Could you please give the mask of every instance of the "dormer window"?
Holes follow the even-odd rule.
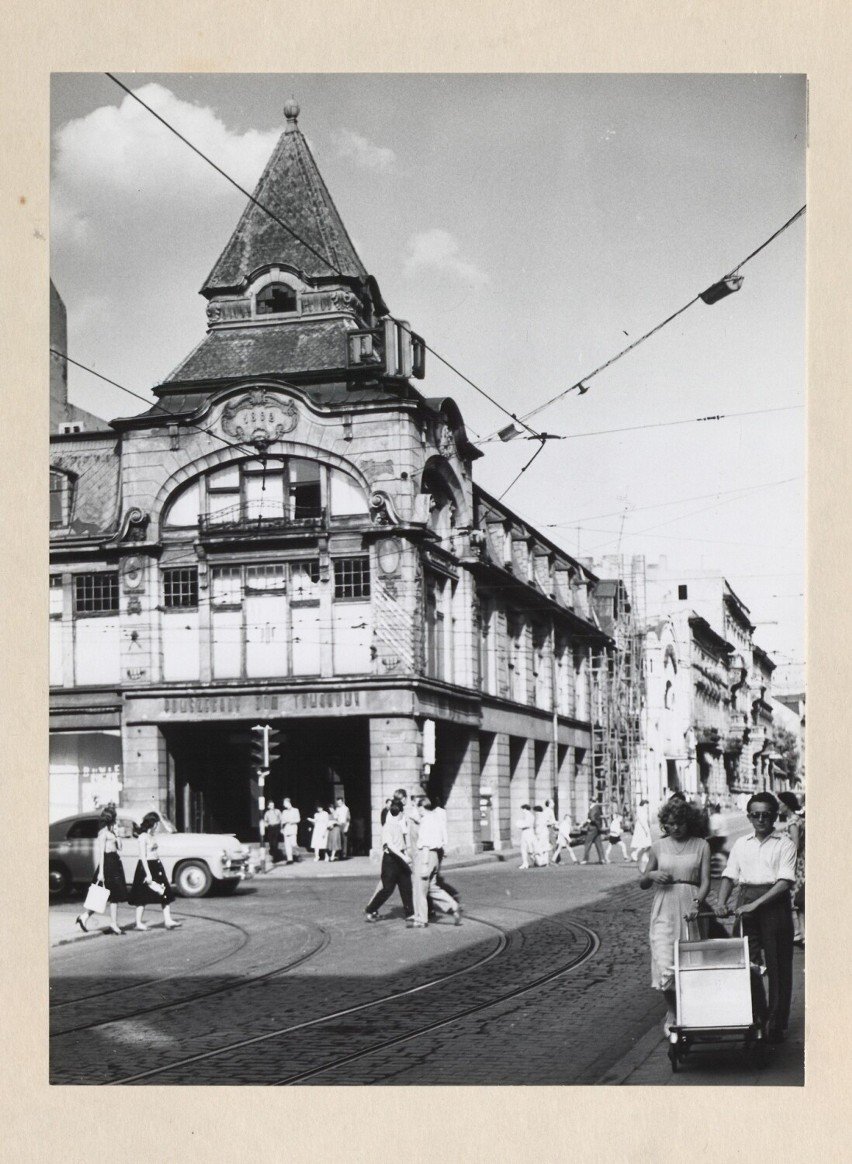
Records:
[[[50,475],[50,503],[49,512],[51,528],[60,528],[69,525],[72,495],[72,484],[70,479],[66,474],[52,471]]]
[[[273,283],[268,285],[257,294],[255,302],[257,316],[293,313],[297,311],[297,296],[293,288],[284,283]]]

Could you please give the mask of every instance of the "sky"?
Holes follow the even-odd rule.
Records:
[[[581,379],[735,267],[799,209],[806,201],[806,82],[799,75],[129,74],[120,78],[241,184],[252,189],[284,125],[283,102],[294,96],[301,106],[299,124],[366,268],[376,277],[391,311],[506,409],[522,415]],[[507,493],[505,502],[574,555],[641,554],[675,582],[706,573],[723,574],[751,611],[756,640],[775,658],[777,690],[802,690],[804,683],[805,315],[805,216],[744,267],[742,290],[712,306],[697,303],[641,346],[534,418],[533,426],[558,435]],[[246,199],[103,74],[53,75],[51,273],[68,311],[69,355],[147,398],[205,334],[205,304],[198,291],[236,225]],[[509,419],[433,357],[428,357],[424,394],[454,397],[474,438],[489,438]],[[537,447],[520,439],[485,443],[474,477],[487,491],[500,496]],[[70,366],[70,401],[107,418],[141,412],[144,404]],[[728,419],[671,425],[720,414]]]

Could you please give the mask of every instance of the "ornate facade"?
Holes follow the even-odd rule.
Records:
[[[155,391],[157,403],[139,415],[115,419],[106,431],[56,434],[51,441],[51,472],[60,476],[65,500],[51,527],[51,812],[56,817],[111,799],[139,811],[156,807],[183,828],[255,834],[262,798],[290,795],[305,815],[342,792],[351,807],[353,851],[376,850],[380,808],[393,788],[424,785],[446,802],[453,850],[508,847],[519,804],[551,797],[583,816],[591,790],[591,653],[610,648],[591,605],[596,576],[475,485],[472,470],[477,457],[455,402],[419,391],[426,374],[424,345],[405,322],[394,319],[356,253],[288,105],[287,125],[253,197],[291,226],[297,238],[251,201],[201,291],[208,303],[206,337]],[[251,727],[266,722],[280,732],[281,749],[261,789],[249,762]]]

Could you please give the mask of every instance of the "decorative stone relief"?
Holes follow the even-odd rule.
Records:
[[[371,519],[374,525],[381,526],[397,525],[402,522],[390,497],[384,491],[376,491],[370,497],[369,503]]]
[[[358,461],[358,465],[361,471],[367,479],[372,483],[381,478],[393,478],[396,476],[394,462],[390,460],[379,461],[365,458]]]
[[[258,388],[226,405],[221,414],[221,426],[224,433],[261,450],[293,431],[297,425],[299,417],[295,404],[291,401],[282,399],[264,388]]]
[[[140,508],[132,507],[125,515],[121,525],[118,541],[141,542],[145,540],[147,529],[150,519],[149,514],[143,512]]]
[[[215,301],[208,304],[206,311],[208,321],[212,325],[223,323],[246,320],[251,318],[251,301],[246,299],[226,301]]]

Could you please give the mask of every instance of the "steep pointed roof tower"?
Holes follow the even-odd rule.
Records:
[[[367,273],[346,230],[298,125],[299,106],[292,100],[283,107],[287,125],[233,234],[205,282],[202,292],[208,299],[220,294],[238,293],[257,272],[273,265],[285,266],[305,280],[365,279]],[[288,231],[266,211],[293,228]]]
[[[371,381],[384,393],[375,377],[382,361],[378,355],[352,359],[358,335],[376,333],[381,319],[389,314],[374,277],[368,275],[345,228],[298,125],[299,106],[291,100],[285,105],[286,127],[232,235],[201,289],[207,304],[208,333],[202,341],[158,387],[158,395],[170,394],[164,405],[175,412],[188,408],[215,388],[249,377],[281,377],[303,384],[316,400],[345,397],[349,383]]]

